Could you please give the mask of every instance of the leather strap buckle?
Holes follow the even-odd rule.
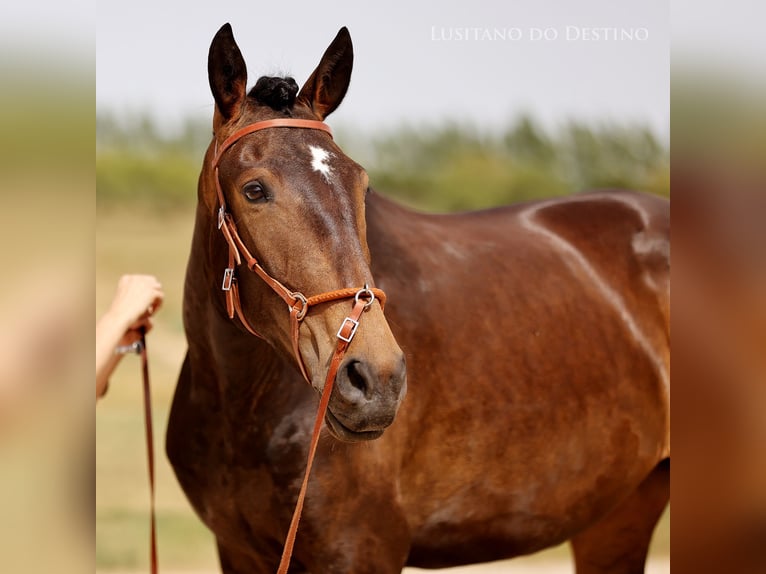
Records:
[[[290,292],[288,296],[292,297],[295,301],[292,307],[289,307],[291,312],[296,309],[299,302],[301,303],[301,307],[297,309],[296,314],[296,319],[300,322],[304,318],[307,312],[309,307],[307,298],[303,294],[299,292]]]
[[[359,321],[353,319],[347,316],[342,323],[337,333],[337,338],[347,343],[350,343],[354,336],[359,326]],[[350,332],[346,335],[344,335],[344,330],[347,329],[347,326],[350,326]]]
[[[366,299],[365,304],[365,309],[369,308],[372,305],[376,298],[374,294],[366,283],[365,286],[356,293],[354,297],[354,302],[359,304],[360,298]]]
[[[140,354],[144,348],[144,343],[140,340],[138,340],[129,345],[120,345],[115,348],[114,353],[118,355],[130,354],[131,353]]]
[[[230,267],[225,269],[223,277],[222,286],[222,291],[230,291],[232,285],[234,274],[234,267]]]
[[[222,204],[219,208],[218,213],[217,226],[219,230],[222,228],[225,220],[225,213],[223,205]]]

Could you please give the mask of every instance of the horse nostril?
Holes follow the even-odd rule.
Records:
[[[368,386],[365,376],[361,372],[361,363],[358,361],[352,361],[346,366],[348,379],[351,385],[366,395],[367,394]]]

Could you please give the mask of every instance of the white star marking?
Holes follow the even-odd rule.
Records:
[[[313,146],[309,146],[312,156],[312,168],[316,171],[322,174],[325,180],[329,181],[332,171],[332,170],[328,162],[331,155],[328,151],[322,148]]]

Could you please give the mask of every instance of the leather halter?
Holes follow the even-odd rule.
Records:
[[[235,264],[240,265],[244,259],[248,268],[257,275],[287,304],[290,317],[293,352],[305,380],[311,384],[299,347],[300,324],[311,308],[324,303],[353,298],[352,311],[342,322],[337,333],[338,341],[328,369],[313,430],[305,473],[279,565],[278,574],[286,574],[289,564],[305,497],[310,473],[321,429],[336,375],[345,354],[356,332],[363,313],[377,300],[383,309],[386,297],[383,291],[367,286],[352,288],[344,288],[307,297],[298,291],[292,291],[265,270],[247,248],[241,238],[231,215],[227,210],[219,175],[219,166],[223,153],[243,137],[260,130],[280,127],[322,130],[332,136],[329,125],[319,121],[289,118],[281,118],[256,122],[236,131],[222,142],[220,146],[216,143],[213,162],[214,175],[219,207],[218,214],[218,226],[229,246],[228,265],[224,272],[222,288],[226,295],[227,314],[231,320],[236,314],[243,326],[253,335],[263,338],[251,325],[243,312],[235,271]]]

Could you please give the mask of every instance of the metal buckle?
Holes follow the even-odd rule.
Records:
[[[359,325],[359,321],[346,317],[342,323],[337,333],[337,338],[347,343],[350,343],[354,336],[357,330]],[[342,336],[342,332],[347,323],[349,323],[352,325],[350,334],[346,337]]]
[[[220,205],[218,212],[218,221],[217,225],[219,230],[221,229],[224,223],[225,217],[224,207]]]
[[[300,321],[304,318],[308,310],[308,300],[302,293],[298,292],[291,292],[288,294],[296,300],[292,307],[288,306],[291,312],[295,307],[299,300],[302,304],[302,305],[296,316],[296,320]]]
[[[114,351],[115,354],[127,354],[131,353],[140,354],[143,349],[143,343],[139,340],[129,345],[121,345],[116,347]]]
[[[369,298],[365,305],[365,309],[369,308],[375,300],[375,296],[373,292],[369,288],[368,284],[364,284],[366,285],[356,293],[354,297],[355,304],[359,302],[360,298],[363,297]]]
[[[229,267],[225,269],[223,277],[222,288],[223,291],[229,291],[232,285],[234,274],[234,268]]]

